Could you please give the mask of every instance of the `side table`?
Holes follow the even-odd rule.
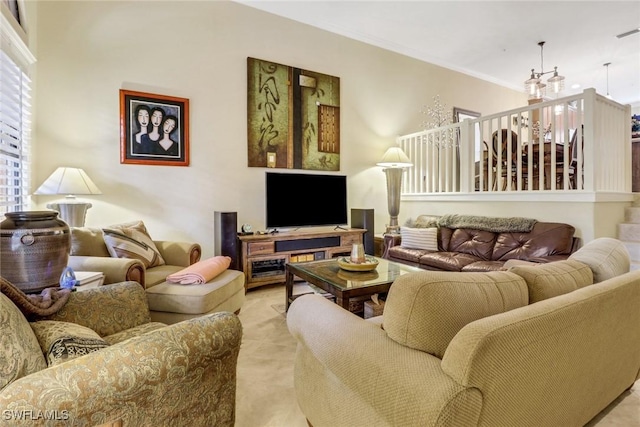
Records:
[[[75,289],[79,290],[83,290],[97,287],[103,285],[105,276],[102,272],[80,271],[76,271],[75,274],[77,282],[75,288]]]

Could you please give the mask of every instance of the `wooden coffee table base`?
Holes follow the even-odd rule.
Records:
[[[357,298],[362,301],[363,297],[369,297],[374,294],[388,292],[395,279],[403,274],[422,270],[418,268],[380,258],[377,258],[379,262],[377,269],[370,272],[352,272],[343,270],[339,267],[336,259],[287,264],[285,272],[286,278],[285,288],[286,294],[285,309],[288,310],[290,304],[299,295],[293,296],[294,277],[297,277],[327,292],[335,297],[335,302],[343,308],[349,311],[350,303]]]

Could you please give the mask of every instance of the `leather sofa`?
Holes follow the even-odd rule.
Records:
[[[439,217],[423,215],[416,218],[415,227],[437,229],[437,248],[428,249],[408,247],[402,243],[402,234],[387,234],[384,238],[384,249],[383,258],[429,270],[477,272],[501,270],[508,260],[522,260],[543,263],[565,259],[579,247],[580,239],[574,236],[575,228],[569,224],[550,222],[531,221],[532,227],[526,231],[489,231],[493,222],[505,222],[505,218],[473,217],[466,224],[478,223],[477,229],[471,225],[460,227],[442,226],[442,220],[452,216]]]
[[[391,285],[382,317],[364,320],[318,295],[304,295],[294,300],[287,314],[287,326],[298,342],[294,365],[294,383],[298,404],[313,427],[366,425],[385,426],[583,426],[640,379],[640,271],[629,272],[629,256],[623,244],[615,239],[601,238],[588,243],[565,260],[541,264],[516,266],[507,271],[462,273],[458,272],[424,271],[402,275]]]
[[[151,321],[144,289],[134,281],[72,292],[66,304],[55,314],[29,322],[8,296],[0,294],[0,341],[3,361],[0,367],[0,406],[3,410],[0,425],[15,426],[71,425],[76,426],[96,426],[108,423],[121,426],[159,426],[163,425],[216,426],[233,426],[235,417],[236,369],[242,334],[242,326],[237,316],[231,313],[218,313],[200,317],[169,326]],[[47,365],[46,348],[42,348],[42,340],[61,327],[66,328],[55,342],[84,355],[74,358],[71,350],[67,359]],[[86,336],[75,337],[82,325],[97,337],[89,341]],[[89,352],[87,345],[96,345],[95,341],[105,342],[100,349]],[[47,330],[35,326],[56,324]],[[46,331],[37,335],[34,331]]]

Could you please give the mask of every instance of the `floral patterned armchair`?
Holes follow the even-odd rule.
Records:
[[[196,318],[168,326],[150,320],[145,290],[137,282],[125,282],[72,293],[64,307],[52,316],[30,323],[6,295],[0,293],[0,425],[22,426],[51,425],[93,426],[100,425],[137,426],[233,426],[235,417],[236,367],[242,333],[240,321],[234,314],[223,312]],[[51,335],[62,327],[71,327],[67,330],[83,329],[96,336],[85,335],[74,341],[69,333],[51,341]],[[43,344],[55,340],[48,353]]]

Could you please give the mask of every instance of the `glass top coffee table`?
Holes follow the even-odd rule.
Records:
[[[293,293],[294,275],[334,296],[337,304],[348,310],[350,298],[369,296],[378,293],[388,292],[391,285],[400,275],[424,270],[418,268],[376,257],[378,264],[375,270],[364,272],[347,271],[339,267],[337,258],[328,260],[294,263],[287,263],[286,268],[286,311],[295,297]]]

